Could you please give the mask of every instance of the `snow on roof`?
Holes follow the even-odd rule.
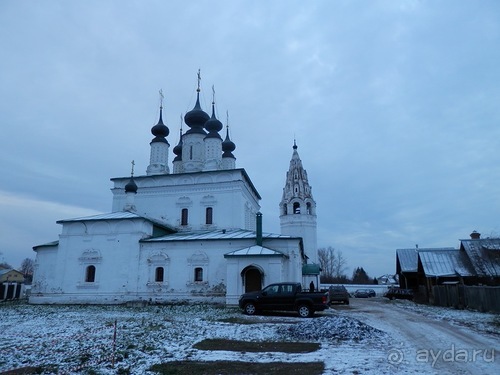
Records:
[[[464,249],[477,275],[481,277],[500,277],[500,238],[486,238],[484,239],[477,239],[461,240],[461,249]]]
[[[264,247],[256,245],[238,250],[233,251],[228,253],[224,255],[225,258],[228,257],[254,256],[275,256],[284,257],[288,258],[288,256],[281,252]]]
[[[452,276],[476,276],[466,255],[458,249],[441,249],[443,250],[424,251],[418,252],[419,258],[426,276],[437,276],[441,277]]]

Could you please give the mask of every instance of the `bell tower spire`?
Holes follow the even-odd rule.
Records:
[[[312,193],[312,189],[309,184],[306,170],[303,167],[302,162],[297,151],[298,147],[294,138],[292,158],[291,157],[289,169],[286,175],[286,180],[280,205],[280,219],[281,233],[285,235],[301,236],[303,238],[304,250],[310,261],[313,263],[318,263],[317,250],[317,242],[316,203],[313,198]]]

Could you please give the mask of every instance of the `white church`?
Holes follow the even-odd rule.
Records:
[[[200,81],[198,77],[197,99],[194,108],[183,117],[188,128],[173,150],[172,169],[169,164],[170,145],[167,139],[170,129],[163,123],[161,104],[158,123],[151,128],[150,162],[145,175],[134,175],[133,168],[131,176],[112,178],[112,212],[98,215],[60,220],[62,231],[57,241],[33,247],[36,254],[34,278],[29,302],[35,304],[118,304],[131,302],[164,303],[184,301],[236,304],[241,293],[260,289],[270,283],[286,281],[300,282],[308,289],[310,281],[319,286],[316,231],[316,204],[295,143],[279,209],[281,234],[263,233],[259,202],[261,198],[245,169],[236,167],[235,145],[230,139],[228,126],[223,140],[220,133],[224,126],[216,117],[214,100],[211,117],[201,109],[200,102]]]

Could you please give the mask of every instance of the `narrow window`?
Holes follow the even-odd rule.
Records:
[[[194,159],[193,158],[193,146],[190,146],[190,160]]]
[[[95,282],[95,274],[96,270],[95,266],[91,265],[86,268],[85,281],[86,282]]]
[[[203,281],[203,269],[200,267],[196,267],[194,271],[194,276],[195,282],[199,282]]]
[[[183,208],[181,212],[181,225],[185,226],[188,225],[188,210],[187,208]]]
[[[164,268],[162,267],[157,267],[155,271],[155,282],[163,282],[164,280]]]
[[[293,210],[294,214],[300,214],[300,203],[296,202],[293,205]]]
[[[207,207],[206,210],[206,224],[213,224],[213,208],[211,207]]]
[[[306,205],[306,210],[307,214],[312,214],[311,208],[311,204],[309,201]]]

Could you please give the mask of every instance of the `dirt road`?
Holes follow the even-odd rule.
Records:
[[[413,310],[407,305],[381,298],[361,299],[352,298],[349,306],[338,305],[333,308],[340,313],[353,317],[369,325],[389,333],[393,340],[387,343],[387,359],[397,373],[404,373],[404,368],[421,368],[420,374],[500,374],[500,334],[488,333],[466,326],[462,323],[446,321],[446,310],[430,307],[426,310]],[[468,318],[467,312],[455,312],[459,317]]]

